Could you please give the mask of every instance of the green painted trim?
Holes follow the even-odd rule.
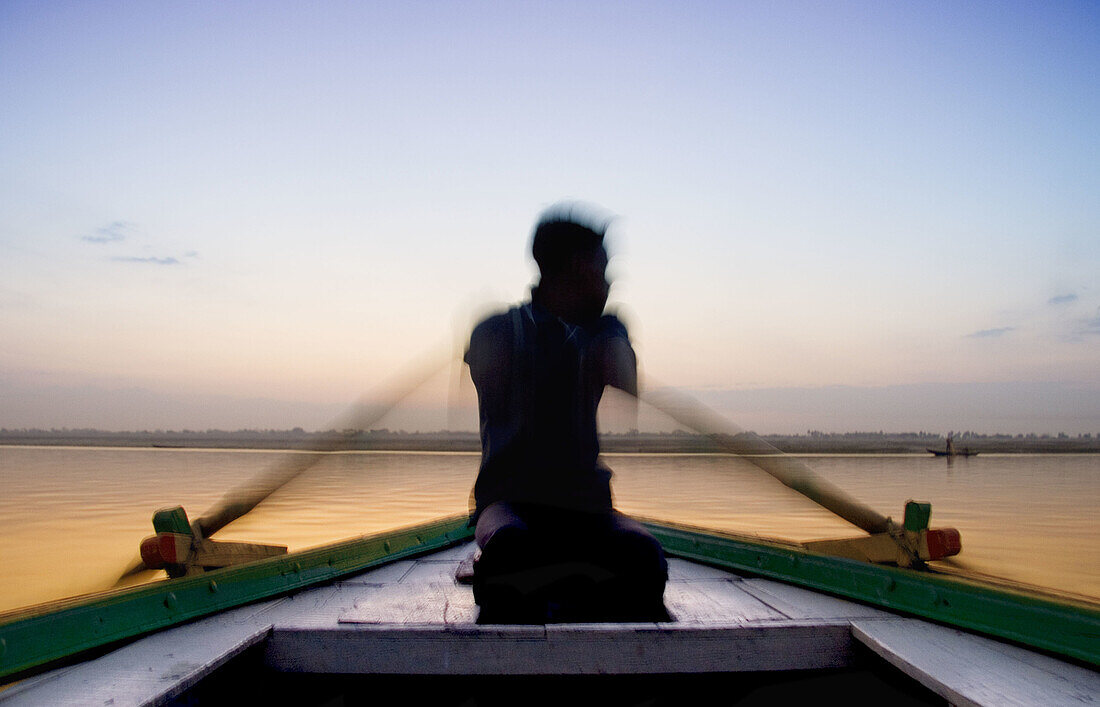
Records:
[[[0,678],[15,675],[76,654],[234,607],[283,594],[409,556],[439,550],[472,537],[473,532],[465,515],[441,519],[416,526],[367,536],[196,575],[42,605],[0,617]]]
[[[796,545],[719,535],[698,529],[678,527],[654,521],[645,523],[670,555],[772,578],[1005,639],[1091,663],[1100,665],[1100,610],[1094,605],[1008,589],[932,572],[910,570],[809,553]]]

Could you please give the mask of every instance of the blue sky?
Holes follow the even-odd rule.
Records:
[[[231,400],[278,400],[279,420],[239,412],[240,425],[311,426],[401,368],[407,356],[456,337],[484,303],[521,300],[534,272],[524,249],[539,210],[562,198],[588,199],[621,216],[614,234],[615,299],[629,318],[645,370],[657,381],[704,391],[851,387],[872,396],[889,386],[988,384],[1018,389],[1015,427],[1100,433],[1100,130],[1100,9],[1093,3],[312,3],[5,3],[0,8],[0,386],[6,398],[0,427],[82,425],[62,401],[100,399],[98,427],[205,425],[202,412],[172,413],[184,398],[227,427]],[[1036,383],[1074,392],[1056,420],[1045,403],[1028,412]],[[761,431],[804,427],[804,409],[759,421]],[[910,412],[900,402],[877,428],[908,429]],[[849,428],[842,412],[814,429]],[[918,395],[926,419],[935,419],[935,402]],[[127,389],[156,404],[121,403]],[[943,428],[974,428],[962,412]]]

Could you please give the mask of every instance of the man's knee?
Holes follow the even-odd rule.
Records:
[[[667,577],[667,562],[660,542],[639,523],[625,516],[620,516],[615,520],[609,541],[611,557],[615,558],[620,565],[631,569],[630,574],[658,579],[663,583]]]
[[[521,564],[525,558],[530,558],[533,554],[533,543],[529,529],[512,525],[495,530],[487,539],[481,550],[481,564],[486,565],[502,565],[504,569],[509,569]]]
[[[501,538],[505,544],[513,543],[529,534],[529,529],[527,524],[510,504],[503,502],[497,502],[484,509],[478,519],[475,529],[475,538],[479,547],[485,550],[495,538],[494,544],[501,544]]]

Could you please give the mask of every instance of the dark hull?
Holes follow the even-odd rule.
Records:
[[[925,449],[930,453],[938,457],[965,457],[976,456],[980,453],[975,451],[949,452],[941,450]]]

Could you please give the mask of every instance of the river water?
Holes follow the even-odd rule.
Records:
[[[0,611],[110,587],[135,556],[139,541],[153,532],[149,519],[156,508],[182,504],[194,517],[216,502],[228,488],[270,468],[286,452],[247,450],[21,447],[0,447]],[[1100,530],[1096,510],[1100,497],[1100,455],[984,455],[949,462],[923,455],[824,455],[799,457],[823,476],[880,512],[900,519],[907,498],[932,502],[932,527],[955,526],[961,533],[964,552],[950,563],[957,567],[1100,600]],[[480,456],[467,453],[354,452],[331,454],[219,534],[217,538],[286,544],[292,550],[464,512]],[[797,540],[858,536],[861,532],[783,486],[743,460],[716,454],[609,454],[604,457],[615,473],[613,487],[617,506],[625,512],[692,525]]]

